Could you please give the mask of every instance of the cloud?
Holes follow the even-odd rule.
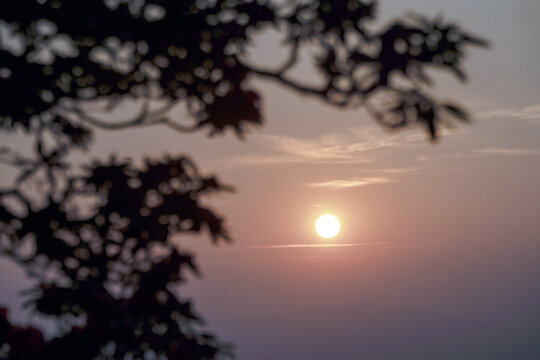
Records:
[[[479,118],[501,118],[521,120],[531,120],[535,121],[540,120],[540,104],[532,104],[534,105],[529,105],[522,108],[511,107],[509,108],[503,108],[481,112],[475,115]]]
[[[446,246],[448,243],[444,241],[438,240],[436,241],[382,241],[378,242],[374,241],[353,243],[338,243],[334,242],[330,243],[312,244],[281,244],[271,245],[249,246],[231,246],[219,248],[220,247],[213,247],[197,250],[203,252],[239,251],[248,250],[284,249],[313,248],[345,248],[352,247],[375,246],[395,247],[412,246]]]
[[[418,157],[418,160],[423,162],[425,161],[446,160],[454,160],[472,158],[476,158],[481,156],[484,155],[480,153],[468,152],[458,152],[454,153],[442,155],[425,156],[425,155]]]
[[[379,150],[387,148],[413,148],[426,146],[426,133],[418,129],[413,132],[407,131],[391,134],[381,131],[374,127],[365,127],[359,128],[353,127],[342,133],[329,134],[313,138],[305,138],[283,135],[250,135],[250,142],[259,148],[260,153],[245,155],[239,155],[227,160],[226,165],[230,167],[242,166],[261,167],[275,166],[285,164],[306,164],[310,163],[325,164],[357,164],[374,162]],[[455,129],[441,129],[440,136],[463,134],[469,131],[463,128]],[[411,172],[410,169],[402,172]]]
[[[281,135],[255,135],[252,138],[265,148],[271,151],[271,153],[252,155],[246,155],[236,156],[232,162],[238,165],[267,165],[301,163],[363,163],[371,161],[360,153],[366,150],[374,149],[381,146],[380,144],[368,143],[361,144],[354,140],[348,139],[342,135],[332,134],[313,139],[304,139]]]
[[[282,155],[240,155],[234,157],[230,162],[229,160],[229,165],[238,165],[261,166],[265,166],[281,164],[287,164],[296,163],[307,162],[308,160],[298,156]]]
[[[483,154],[499,154],[503,155],[522,156],[540,156],[540,149],[535,149],[515,148],[484,148],[480,149],[477,149],[473,151]]]
[[[371,172],[389,174],[407,174],[419,172],[425,169],[424,167],[416,166],[414,167],[400,167],[392,168],[370,169],[365,169],[366,171]]]
[[[403,133],[390,136],[386,133],[375,133],[370,129],[350,128],[347,133],[327,135],[312,139],[306,139],[283,135],[254,135],[250,137],[250,141],[254,141],[265,149],[261,154],[239,155],[229,161],[229,165],[260,166],[300,163],[321,163],[344,164],[365,163],[374,161],[373,152],[384,148],[395,147],[413,147],[426,145],[420,141],[426,136],[421,133]]]
[[[344,189],[364,186],[376,184],[380,184],[393,182],[392,180],[386,177],[367,177],[365,178],[337,179],[323,182],[311,183],[303,184],[306,186],[314,188],[324,188],[332,190],[339,190]]]
[[[540,156],[540,149],[512,148],[506,148],[488,147],[486,148],[476,149],[466,152],[456,152],[456,153],[438,156],[421,156],[417,159],[420,161],[449,160],[465,159],[476,158],[484,156],[493,155],[523,156]]]
[[[346,139],[336,134],[332,135],[324,136],[314,140],[308,140],[296,138],[288,136],[264,136],[263,139],[267,141],[270,147],[275,151],[308,159],[329,160],[343,160],[351,158],[351,153],[356,151],[352,144],[346,145]]]

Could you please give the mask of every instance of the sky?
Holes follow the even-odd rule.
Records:
[[[93,155],[104,157],[111,153],[137,160],[144,155],[191,154],[204,172],[218,174],[222,181],[236,187],[235,193],[217,196],[208,202],[224,215],[235,242],[216,246],[201,238],[178,239],[183,246],[196,252],[203,278],[192,278],[180,293],[194,300],[196,310],[206,319],[206,327],[234,345],[239,360],[359,358],[370,359],[539,359],[540,355],[540,153],[540,50],[538,44],[540,4],[537,0],[504,1],[500,0],[381,0],[379,12],[380,24],[411,11],[456,21],[466,29],[491,41],[490,49],[470,48],[464,65],[470,79],[463,85],[449,74],[433,73],[436,83],[432,91],[442,99],[455,100],[469,110],[474,122],[446,130],[438,143],[431,143],[421,127],[392,132],[381,128],[361,109],[350,110],[336,109],[267,80],[251,79],[263,97],[265,126],[252,130],[242,142],[232,135],[207,138],[204,133],[183,135],[159,127],[118,132],[96,131]],[[17,303],[17,292],[26,286],[21,271],[2,259],[0,303]],[[275,62],[280,49],[275,36],[267,32],[258,37],[249,59],[256,63]],[[317,216],[328,212],[340,218],[342,229],[338,236],[330,241],[317,236],[313,228]],[[307,66],[298,68],[296,76],[307,79],[312,75]]]

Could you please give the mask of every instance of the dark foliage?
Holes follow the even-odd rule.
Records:
[[[84,319],[84,326],[75,325],[54,340],[46,342],[36,329],[13,327],[5,320],[2,330],[11,358],[54,359],[95,359],[101,354],[107,358],[122,359],[128,354],[137,359],[149,354],[170,358],[211,359],[215,357],[219,345],[212,335],[193,332],[191,323],[198,320],[189,303],[178,299],[172,286],[184,281],[184,270],[197,271],[191,254],[182,250],[174,236],[186,233],[208,232],[215,241],[228,239],[220,218],[198,203],[201,198],[212,192],[227,190],[215,178],[202,176],[187,157],[147,163],[142,170],[114,161],[109,164],[94,164],[84,176],[68,177],[62,193],[51,195],[45,205],[36,208],[22,191],[3,192],[2,200],[10,199],[11,205],[23,209],[24,215],[14,215],[8,206],[2,207],[3,252],[23,265],[31,276],[39,279],[39,285],[27,293],[35,310],[42,314],[61,318],[69,323],[79,319]]]
[[[94,128],[115,129],[160,124],[184,132],[206,129],[211,136],[230,129],[240,137],[250,125],[262,124],[261,96],[249,86],[252,77],[268,78],[292,90],[340,107],[364,106],[384,127],[395,128],[418,122],[434,140],[440,124],[448,119],[467,120],[467,113],[454,104],[441,102],[429,96],[424,87],[431,85],[426,69],[433,68],[447,69],[464,81],[461,63],[466,45],[486,45],[455,25],[418,16],[397,20],[378,30],[366,26],[376,15],[376,1],[311,0],[280,2],[237,0],[93,0],[23,0],[0,2],[0,128],[3,132],[24,130],[35,139],[34,155],[21,156],[7,147],[0,150],[1,161],[20,169],[16,184],[0,193],[0,252],[22,265],[38,285],[28,293],[29,303],[38,313],[62,320],[65,326],[55,339],[46,340],[37,328],[11,326],[4,308],[0,318],[0,357],[12,359],[126,359],[130,358],[209,359],[227,353],[227,347],[194,326],[199,319],[173,286],[184,281],[186,269],[197,273],[192,254],[182,250],[177,234],[207,232],[213,240],[228,239],[220,217],[199,202],[206,194],[227,190],[216,178],[202,176],[187,157],[149,161],[140,167],[112,159],[109,164],[72,165],[65,159],[72,149],[88,149]],[[284,48],[290,55],[287,61],[273,69],[261,69],[250,64],[245,55],[252,36],[268,25],[285,34]],[[296,82],[289,75],[298,62],[299,51],[307,45],[320,47],[321,55],[314,60],[324,82],[318,87]],[[92,114],[91,105],[101,105],[103,111],[111,111],[126,100],[138,105],[138,113],[129,119],[112,120]],[[186,104],[190,119],[172,119],[168,110],[179,104]],[[28,191],[25,184],[39,182],[40,191]]]

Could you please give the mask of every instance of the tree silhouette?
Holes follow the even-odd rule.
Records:
[[[93,128],[116,129],[162,124],[182,133],[206,129],[211,136],[230,129],[240,137],[252,125],[261,125],[260,95],[250,87],[249,80],[258,77],[270,79],[294,91],[315,97],[328,104],[341,107],[365,107],[381,125],[394,129],[415,123],[423,125],[434,140],[440,124],[454,119],[467,121],[466,112],[454,104],[441,102],[427,94],[430,83],[426,68],[447,69],[464,81],[461,63],[466,45],[486,45],[483,41],[442,20],[409,15],[377,30],[367,24],[375,18],[376,1],[340,1],[168,0],[23,0],[0,2],[0,131],[26,131],[35,141],[33,154],[19,154],[13,149],[1,147],[1,160],[19,170],[16,183],[0,192],[0,252],[23,267],[38,285],[27,292],[28,302],[37,312],[57,319],[62,325],[55,338],[47,339],[34,327],[16,327],[9,322],[6,308],[0,314],[0,357],[8,359],[212,359],[230,354],[229,347],[195,326],[199,320],[188,301],[183,301],[176,286],[185,279],[185,271],[198,272],[191,253],[184,251],[179,240],[184,233],[209,233],[214,242],[229,239],[221,218],[199,202],[209,193],[230,190],[212,176],[202,176],[188,156],[147,161],[141,167],[111,158],[108,163],[70,164],[66,157],[73,149],[89,149]],[[284,35],[283,49],[290,54],[285,62],[270,70],[251,65],[246,53],[253,35],[272,26]],[[323,81],[318,87],[293,80],[290,75],[299,61],[299,53],[305,46],[317,46],[321,54],[313,59]],[[120,120],[102,113],[111,112],[127,102],[137,109],[137,115]],[[182,103],[189,111],[188,119],[173,119],[170,110]],[[28,188],[34,182],[39,190]]]

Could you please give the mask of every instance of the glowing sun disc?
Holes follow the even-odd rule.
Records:
[[[334,216],[329,214],[326,214],[319,217],[316,221],[315,225],[315,229],[318,235],[325,238],[331,238],[335,236],[339,233],[340,229],[340,223],[338,219]]]

